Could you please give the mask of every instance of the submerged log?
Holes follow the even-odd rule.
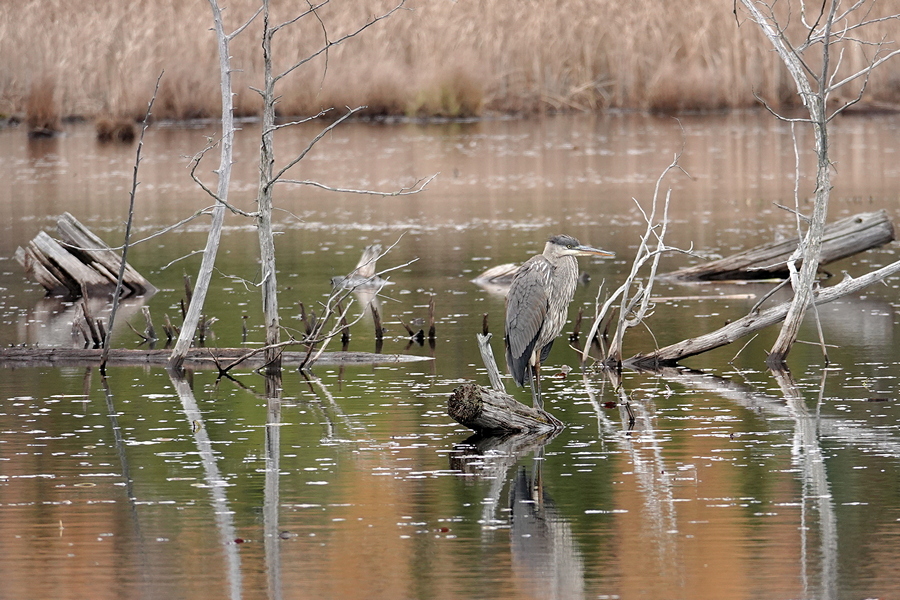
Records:
[[[19,247],[14,255],[28,275],[44,287],[49,295],[77,298],[83,296],[95,296],[109,294],[114,291],[121,266],[121,257],[99,238],[68,212],[59,217],[57,225],[58,241],[41,231],[25,248]],[[158,290],[126,262],[123,279],[124,296],[152,295]]]
[[[99,366],[101,358],[102,349],[48,348],[14,346],[0,349],[0,367],[71,366]],[[429,357],[398,354],[375,354],[363,352],[331,352],[322,354],[316,361],[316,365],[385,364],[433,360]],[[110,349],[107,364],[111,366],[139,366],[144,365],[166,367],[172,350],[164,349],[156,350]],[[217,368],[217,364],[241,358],[251,352],[246,348],[191,348],[183,365],[187,368]],[[306,352],[283,352],[282,361],[284,366],[298,366],[308,357]],[[246,360],[241,364],[251,368],[264,367],[264,355],[260,353]]]
[[[552,432],[563,428],[563,424],[549,413],[524,405],[505,393],[466,382],[455,389],[448,400],[448,414],[459,423],[481,434],[490,435],[508,432]]]
[[[760,279],[787,278],[789,274],[786,264],[797,247],[798,239],[792,238],[781,242],[765,244],[725,258],[677,270],[662,277],[669,279],[689,281],[752,280]],[[872,248],[894,241],[894,227],[885,210],[861,213],[830,224],[825,228],[820,257],[820,265],[824,265]]]

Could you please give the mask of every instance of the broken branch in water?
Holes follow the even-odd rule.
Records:
[[[627,360],[626,365],[642,369],[655,369],[665,366],[672,366],[684,359],[725,345],[783,320],[790,306],[789,301],[759,312],[754,312],[715,331],[673,344],[644,355],[639,354]],[[813,300],[818,306],[859,291],[872,284],[900,272],[900,260],[895,262],[862,276],[855,278],[848,277],[839,284],[826,288],[819,289],[814,295]]]

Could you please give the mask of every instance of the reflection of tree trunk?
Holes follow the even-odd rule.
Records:
[[[225,482],[218,469],[216,455],[201,413],[195,399],[191,385],[186,378],[170,370],[168,375],[182,403],[188,427],[192,430],[199,457],[203,468],[205,482],[210,494],[213,512],[219,533],[219,541],[227,561],[227,573],[231,598],[237,600],[242,597],[242,584],[241,561],[236,540],[236,534],[233,517],[234,512],[230,509],[225,492]]]
[[[106,402],[107,414],[109,419],[115,445],[121,468],[126,495],[129,503],[130,515],[135,538],[138,544],[141,561],[141,575],[144,583],[148,583],[151,575],[151,569],[147,562],[147,556],[144,545],[144,540],[139,520],[133,480],[130,474],[130,469],[121,428],[118,421],[117,412],[114,405],[114,398],[107,379],[104,375],[101,380]],[[91,367],[85,370],[85,387],[89,386]]]
[[[268,600],[278,600],[282,599],[279,518],[280,496],[280,446],[282,382],[280,374],[271,374],[266,377],[267,412],[265,448],[265,485],[263,513],[266,563],[268,586]]]
[[[821,544],[819,555],[822,559],[820,588],[813,593],[806,589],[807,595],[828,600],[837,597],[838,542],[836,517],[823,453],[821,448],[818,417],[810,414],[800,391],[788,371],[773,371],[773,375],[781,388],[788,409],[794,421],[794,442],[792,446],[792,460],[802,475],[801,513],[803,520],[799,528],[801,537],[802,557],[811,555],[807,550],[807,533],[812,527],[807,521],[806,506],[811,503],[817,509]],[[807,582],[807,564],[805,560],[801,564],[804,584]],[[822,371],[823,385],[826,371]]]

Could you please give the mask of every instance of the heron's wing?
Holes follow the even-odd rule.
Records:
[[[520,384],[524,379],[530,357],[548,311],[548,291],[552,269],[550,263],[541,255],[532,258],[523,264],[513,279],[507,299],[506,321],[505,326],[508,364],[513,375]]]

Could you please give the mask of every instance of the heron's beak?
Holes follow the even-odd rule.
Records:
[[[575,256],[593,256],[601,258],[614,258],[616,253],[585,245],[581,245],[567,250],[567,254]]]

